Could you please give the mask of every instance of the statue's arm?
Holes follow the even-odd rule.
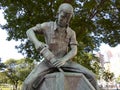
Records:
[[[46,23],[42,23],[44,24],[37,24],[36,26],[29,29],[28,29],[26,33],[28,38],[29,38],[30,42],[31,40],[35,46],[35,47],[39,52],[42,56],[43,55],[44,58],[52,63],[51,60],[54,61],[56,60],[54,57],[53,53],[50,51],[48,45],[47,45],[44,43],[38,40],[35,34],[35,32],[43,34],[41,33],[44,33],[44,30],[47,30],[48,24]]]
[[[71,45],[71,49],[64,57],[60,58],[57,60],[53,60],[52,62],[53,66],[57,67],[61,67],[62,66],[69,60],[74,57],[77,53],[77,45]]]
[[[76,57],[77,51],[77,45],[71,45],[71,49],[62,59],[66,61],[67,61],[74,57],[75,55]]]
[[[28,29],[26,33],[28,38],[29,38],[30,42],[31,40],[35,46],[36,49],[39,49],[41,47],[42,48],[47,44],[45,44],[38,40],[35,34],[35,32],[42,33],[45,28],[46,24],[44,23],[42,24],[38,24],[35,26],[29,29]]]
[[[76,35],[74,31],[73,32],[71,35],[70,41],[69,46],[70,44],[70,50],[69,51],[62,59],[66,61],[69,60],[74,57],[77,53],[77,46]]]

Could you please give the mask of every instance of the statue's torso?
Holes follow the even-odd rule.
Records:
[[[48,43],[49,49],[55,56],[57,58],[63,57],[68,51],[69,45],[69,40],[70,38],[67,33],[66,30],[62,30],[62,31],[57,29],[55,30],[51,27],[53,27],[53,24],[51,24],[52,26],[48,29],[50,30],[48,30],[44,33],[45,35],[45,40],[47,45]]]
[[[41,25],[42,24],[38,24],[36,27],[36,28],[40,34],[42,33],[44,35],[46,44],[49,46],[49,50],[54,54],[56,58],[60,58],[64,56],[66,54],[67,54],[68,51],[71,44],[77,44],[75,32],[69,27],[63,28],[58,28],[56,22],[46,22],[45,25],[45,29],[40,29]]]

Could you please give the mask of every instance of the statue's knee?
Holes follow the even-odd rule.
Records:
[[[91,71],[90,70],[90,74],[89,72],[90,76],[91,76],[95,78],[96,78],[96,74]]]
[[[27,80],[26,79],[23,83],[24,86],[29,86],[30,84],[31,83]]]
[[[95,80],[96,79],[96,75],[92,72],[87,72],[89,73],[83,74],[85,75],[87,79],[92,80],[92,79]]]

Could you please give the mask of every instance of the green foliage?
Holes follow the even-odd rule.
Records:
[[[77,35],[77,39],[79,43],[78,48],[78,54],[76,59],[78,59],[76,61],[89,68],[90,69],[92,69],[91,61],[93,57],[91,58],[92,55],[86,53],[85,50],[86,48],[91,52],[99,47],[100,43],[105,42],[103,43],[107,43],[112,46],[116,46],[120,41],[120,34],[120,7],[120,1],[118,0],[99,0],[99,2],[95,2],[98,0],[28,0],[1,0],[0,3],[0,8],[5,10],[4,11],[4,15],[6,20],[7,20],[7,24],[1,27],[7,31],[9,36],[8,36],[7,40],[13,40],[11,39],[18,41],[19,39],[22,43],[18,46],[16,46],[19,52],[30,58],[38,60],[41,58],[39,54],[35,49],[32,43],[29,42],[26,36],[26,30],[39,23],[41,23],[47,21],[55,20],[55,18],[57,11],[59,5],[64,2],[68,2],[72,4],[75,9],[74,11],[75,15],[70,24],[70,25]],[[37,37],[41,40],[43,40],[43,38],[39,36]]]
[[[120,83],[120,75],[116,78],[116,82],[119,83]]]
[[[102,77],[102,78],[107,82],[111,81],[114,77],[114,73],[113,73],[109,71],[104,71]]]
[[[5,73],[0,72],[0,84],[5,83],[7,83],[7,76],[6,78]]]
[[[17,90],[17,86],[22,83],[31,71],[33,69],[34,65],[33,63],[26,62],[29,60],[23,59],[18,60],[10,59],[8,60],[4,63],[7,67],[3,70],[0,72],[1,80],[0,78],[1,83],[5,83],[4,84],[6,83],[14,85],[15,89]]]
[[[6,66],[5,67],[4,63],[1,62],[1,57],[0,59],[0,70],[4,69]]]
[[[96,56],[95,58],[95,54],[94,56],[90,51],[89,53],[84,50],[83,51],[81,46],[81,50],[79,47],[78,50],[79,48],[78,53],[77,55],[74,59],[76,62],[81,64],[86,67],[90,70],[91,70],[98,75],[99,73],[100,65],[99,60]],[[88,50],[87,49],[87,51],[88,51]]]

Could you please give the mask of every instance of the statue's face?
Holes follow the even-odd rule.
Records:
[[[68,25],[70,20],[72,16],[72,13],[66,12],[65,10],[61,10],[58,15],[58,25],[62,27],[66,27],[66,25]]]

